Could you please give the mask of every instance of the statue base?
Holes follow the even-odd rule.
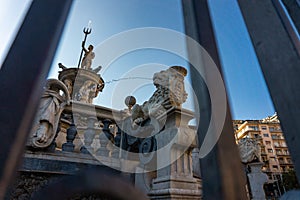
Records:
[[[265,199],[265,195],[263,187],[264,183],[266,183],[268,180],[268,176],[260,170],[262,169],[263,163],[259,162],[255,162],[257,163],[251,163],[247,164],[250,168],[250,173],[247,174],[249,180],[252,197],[253,200],[261,200]]]

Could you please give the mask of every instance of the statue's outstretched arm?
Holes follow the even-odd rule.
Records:
[[[88,51],[84,46],[84,40],[82,43],[82,48],[85,53],[89,52]]]

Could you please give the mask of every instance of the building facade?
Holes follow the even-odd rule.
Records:
[[[241,139],[246,137],[256,139],[261,147],[261,158],[264,163],[262,170],[264,172],[268,175],[270,182],[280,180],[283,172],[287,172],[294,169],[292,161],[280,124],[276,113],[272,116],[268,117],[261,120],[233,120],[233,123],[235,131],[235,137],[237,142]]]

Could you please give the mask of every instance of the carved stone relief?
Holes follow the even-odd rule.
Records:
[[[49,79],[46,84],[44,92],[41,98],[40,105],[35,119],[34,124],[28,143],[28,145],[36,148],[44,148],[49,146],[55,137],[59,122],[61,113],[66,105],[69,104],[70,98],[69,94],[68,89],[61,81],[54,79]],[[62,94],[59,92],[62,91]]]
[[[260,146],[256,140],[249,138],[244,138],[240,140],[238,144],[240,152],[241,159],[243,163],[260,162],[261,160],[261,150]]]

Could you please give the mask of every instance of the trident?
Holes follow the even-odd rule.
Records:
[[[86,39],[88,34],[90,34],[92,29],[90,27],[89,29],[90,25],[90,21],[89,21],[88,28],[84,28],[83,31],[83,32],[85,35],[83,42],[83,46],[85,46]],[[80,65],[83,52],[83,48],[82,48],[79,60],[78,67],[78,69]]]

